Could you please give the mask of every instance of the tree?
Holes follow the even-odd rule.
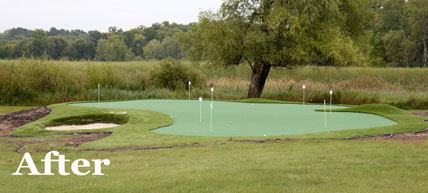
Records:
[[[31,48],[30,46],[31,51],[31,55],[35,57],[40,57],[44,54],[45,54],[47,46],[47,34],[45,31],[41,30],[36,30],[31,32],[31,40],[32,38],[31,44]]]
[[[181,50],[179,42],[175,39],[170,37],[165,37],[161,44],[162,49],[161,52],[162,59],[169,58],[169,57],[173,58],[178,59],[181,57]]]
[[[66,39],[62,37],[55,36],[51,36],[47,38],[47,45],[46,52],[49,57],[49,58],[54,59],[56,60],[61,58],[63,56],[63,52],[64,52],[68,45],[68,43]]]
[[[138,56],[143,57],[144,55],[144,47],[147,43],[144,36],[139,34],[135,34],[134,36],[134,40],[133,44],[132,49],[135,55]]]
[[[14,28],[6,30],[5,31],[2,35],[1,33],[0,39],[12,40],[13,39],[20,39],[27,38],[31,36],[31,31],[27,29],[23,28]]]
[[[161,59],[172,58],[177,59],[181,57],[181,47],[179,42],[175,39],[170,37],[166,37],[161,43],[159,40],[153,40],[148,43],[144,48],[144,52],[147,59],[156,59],[160,60]]]
[[[69,53],[68,54],[70,58],[70,60],[87,60],[92,59],[92,52],[93,46],[92,42],[87,41],[80,37],[76,40],[67,48]]]
[[[405,66],[409,67],[408,51],[410,46],[411,46],[411,43],[407,38],[403,37],[403,31],[401,30],[391,30],[383,36],[382,39],[385,45],[385,56],[388,60],[393,66]]]
[[[96,31],[90,31],[88,32],[89,38],[88,36],[89,41],[93,42],[95,46],[96,47],[99,40],[102,39],[107,39],[107,35],[95,30]]]
[[[239,65],[243,63],[249,64],[252,70],[251,81],[248,93],[248,98],[259,98],[262,93],[264,86],[272,66],[287,67],[311,63],[323,65],[344,65],[361,64],[364,59],[353,39],[364,33],[364,19],[362,11],[365,5],[363,0],[349,1],[315,0],[298,1],[276,0],[226,0],[222,5],[221,9],[216,13],[208,12],[201,13],[198,26],[191,29],[188,35],[197,39],[191,43],[184,42],[185,45],[191,45],[202,50],[202,55],[211,62],[226,65]]]
[[[98,45],[96,51],[97,54],[96,57],[97,60],[106,61],[128,61],[132,59],[134,57],[132,52],[126,45],[123,40],[121,40],[119,36],[115,35],[111,35],[108,39],[103,39],[98,42]]]
[[[6,47],[4,43],[0,43],[0,59],[4,59],[8,57],[7,52],[5,47]]]
[[[158,59],[158,60],[162,58],[161,54],[162,50],[162,48],[161,44],[159,40],[153,39],[155,40],[151,40],[144,48],[144,54],[147,59]]]
[[[379,39],[377,43],[382,45],[384,51],[382,56],[386,62],[393,66],[410,66],[409,47],[411,43],[409,35],[408,21],[406,11],[405,0],[385,0],[380,4],[381,8],[377,10],[378,14],[377,20],[374,26],[374,33]]]
[[[192,28],[192,30],[188,32],[176,32],[175,37],[180,44],[181,45],[181,49],[186,53],[182,53],[183,56],[184,54],[186,58],[192,61],[198,61],[203,60],[203,46],[201,42],[202,40],[201,33],[196,33],[202,30],[197,28],[199,28],[202,26],[200,25],[195,24]]]
[[[142,26],[137,28],[125,31],[116,27],[110,27],[108,33],[104,33],[97,31],[91,31],[87,32],[80,30],[66,30],[53,27],[48,31],[40,30],[30,30],[22,28],[15,28],[7,30],[3,33],[0,33],[1,58],[7,58],[30,57],[39,57],[46,56],[52,59],[68,58],[71,60],[93,60],[97,55],[96,51],[99,41],[108,39],[110,35],[118,38],[125,43],[126,47],[131,49],[132,53],[128,55],[131,59],[135,55],[141,58],[144,57],[144,48],[148,42],[155,39],[159,41],[159,43],[163,42],[161,51],[158,58],[164,58],[170,56],[176,58],[180,57],[181,50],[177,49],[177,42],[175,39],[175,33],[187,31],[189,25],[184,25],[166,22],[152,24],[151,28]],[[120,55],[119,51],[114,52]],[[120,48],[122,45],[117,44]]]
[[[428,0],[410,0],[408,1],[409,5],[409,22],[411,26],[413,39],[418,42],[420,46],[422,51],[420,55],[421,61],[421,67],[427,67],[428,47],[427,49],[428,23]],[[417,53],[417,48],[416,51]]]
[[[135,28],[137,29],[132,29],[128,31],[125,32],[121,35],[124,40],[125,44],[129,47],[136,56],[138,56],[142,57],[143,55],[143,48],[146,44],[147,43],[144,36],[142,34],[143,31],[141,29]]]
[[[10,41],[5,45],[5,49],[7,57],[10,58],[29,57],[31,57],[31,43],[32,43],[31,39],[24,39],[20,40],[14,40]]]

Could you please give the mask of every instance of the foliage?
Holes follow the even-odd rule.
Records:
[[[170,57],[177,59],[185,58],[192,61],[210,61],[217,64],[260,63],[270,63],[276,66],[290,66],[299,64],[320,65],[359,65],[413,67],[425,67],[428,53],[427,38],[428,15],[427,0],[352,0],[331,1],[327,0],[293,1],[276,0],[272,1],[262,0],[226,0],[218,13],[200,12],[200,22],[186,25],[166,22],[155,23],[149,27],[142,26],[126,31],[111,26],[108,33],[96,31],[68,30],[52,28],[48,31],[17,28],[9,29],[0,34],[0,59],[33,58],[47,58],[57,60],[110,60],[105,56],[96,58],[96,50],[100,41],[104,43],[111,38],[122,40],[138,61],[144,58],[161,60]],[[115,57],[114,61],[130,59],[130,57]],[[114,49],[107,49],[115,56]]]
[[[144,48],[144,52],[147,59],[161,59],[162,55],[161,57],[162,48],[161,44],[159,40],[153,39],[155,40],[151,40]]]
[[[181,46],[175,38],[175,34],[179,32],[185,32],[190,25],[183,25],[174,23],[165,22],[154,24],[150,27],[141,26],[127,31],[114,27],[110,27],[109,32],[105,33],[94,31],[85,32],[80,30],[68,30],[52,28],[48,31],[40,30],[30,30],[22,28],[15,28],[7,30],[3,33],[0,33],[0,59],[25,57],[26,58],[47,58],[57,60],[90,60],[113,61],[125,61],[135,58],[127,56],[137,56],[137,58],[151,58],[162,59],[170,57],[178,59],[182,57]],[[144,50],[152,40],[161,44],[158,56],[153,58],[151,54],[145,55]],[[127,54],[120,53],[118,50],[123,48]],[[103,49],[96,57],[98,48]],[[124,44],[117,42],[118,39],[124,42]]]
[[[115,36],[110,36],[109,38],[105,40],[105,39],[99,41],[98,44],[96,52],[97,53],[96,58],[97,60],[104,61],[127,61],[131,60],[134,56],[131,50],[126,45],[124,41],[119,38],[121,37]]]
[[[341,3],[330,1],[316,1],[294,2],[247,0],[229,0],[224,3],[221,10],[217,13],[205,12],[201,14],[199,25],[194,27],[188,34],[189,38],[184,37],[180,38],[187,49],[191,51],[190,55],[200,55],[201,48],[206,58],[214,63],[227,64],[238,64],[243,62],[255,65],[260,63],[278,66],[291,66],[297,64],[333,64],[342,65],[362,63],[359,51],[352,39],[363,33],[364,15],[363,2],[345,1]]]
[[[181,58],[181,50],[180,45],[178,41],[172,38],[168,37],[167,37],[161,42],[158,40],[153,40],[148,43],[144,48],[144,52],[146,56],[147,59],[157,59],[159,60],[169,58]]]
[[[191,81],[193,87],[199,87],[204,84],[204,79],[202,75],[198,70],[193,68],[178,61],[175,61],[171,59],[163,60],[158,67],[153,69],[150,73],[152,84],[158,87],[163,88],[168,88],[173,90],[186,88],[188,81]]]
[[[79,38],[72,43],[71,44],[67,52],[70,60],[90,60],[95,58],[96,52],[95,44],[93,42],[84,40],[83,38]]]
[[[309,64],[342,66],[353,65],[362,65],[366,59],[358,44],[359,37],[365,34],[364,25],[366,21],[364,0],[352,1],[341,1],[317,0],[303,1],[263,0],[226,0],[217,13],[203,12],[200,16],[198,27],[191,28],[187,38],[182,34],[178,34],[179,39],[183,41],[184,47],[197,53],[190,53],[189,56],[198,56],[202,51],[202,56],[214,64],[231,65],[249,64],[252,68],[250,85],[247,98],[259,98],[262,94],[266,80],[272,66],[290,67],[298,65],[305,65]]]
[[[428,10],[426,5],[428,1],[424,0],[411,0],[407,1],[395,0],[387,0],[380,4],[380,9],[376,12],[378,16],[375,24],[372,28],[376,38],[381,38],[374,45],[376,49],[372,51],[376,53],[376,57],[382,57],[385,62],[392,66],[399,66],[414,67],[418,66],[422,67],[426,66],[426,57],[424,54],[427,44],[425,35],[428,29]],[[384,49],[384,52],[378,52],[380,49]]]

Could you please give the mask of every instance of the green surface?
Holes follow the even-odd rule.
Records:
[[[375,114],[382,116],[397,122],[397,124],[386,126],[372,128],[343,130],[312,133],[308,134],[268,136],[227,137],[215,136],[194,136],[176,135],[157,133],[150,131],[160,128],[172,125],[175,121],[167,114],[149,110],[129,109],[118,109],[85,107],[63,103],[48,106],[54,111],[51,114],[43,118],[20,127],[14,130],[13,134],[17,136],[30,136],[55,135],[67,133],[108,132],[114,132],[111,136],[84,144],[80,147],[99,149],[157,146],[192,144],[210,144],[220,142],[240,140],[260,140],[282,138],[297,138],[301,139],[316,138],[343,138],[392,133],[403,133],[420,131],[426,128],[428,125],[422,121],[426,118],[411,114],[398,108],[389,105],[377,104],[365,105],[348,108],[342,108],[334,111],[357,112],[361,112]],[[57,119],[65,119],[77,116],[82,116],[102,114],[107,115],[112,112],[127,112],[128,122],[122,126],[113,128],[96,130],[60,131],[51,131],[45,130],[45,127]],[[270,102],[283,103],[288,103],[283,101],[273,101],[262,99],[241,100],[241,102],[262,103]]]
[[[321,105],[282,104],[250,103],[228,102],[214,101],[213,106],[213,124],[212,133],[210,130],[210,101],[203,101],[202,106],[202,123],[200,123],[200,101],[192,100],[141,100],[139,101],[107,102],[103,103],[87,103],[71,104],[74,106],[78,106],[104,108],[113,108],[134,109],[151,110],[168,114],[174,119],[174,124],[170,126],[160,128],[152,131],[157,133],[192,136],[271,136],[304,134],[342,130],[346,130],[387,126],[397,124],[394,121],[377,115],[360,113],[342,112],[327,112],[327,128],[325,128],[324,117],[324,112],[318,112],[314,110],[325,108]],[[333,106],[333,108],[346,108],[341,106]]]

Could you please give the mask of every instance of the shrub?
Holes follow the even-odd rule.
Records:
[[[155,87],[162,88],[167,88],[173,90],[178,90],[186,88],[187,89],[189,79],[192,83],[192,87],[199,87],[204,84],[204,79],[202,73],[197,69],[193,68],[178,61],[170,59],[167,59],[162,61],[158,67],[151,70],[150,75],[152,83]]]

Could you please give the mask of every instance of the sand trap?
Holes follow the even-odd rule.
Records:
[[[111,114],[123,115],[127,114],[127,112],[108,112]]]
[[[121,125],[109,123],[93,123],[95,124],[79,125],[68,125],[51,127],[47,127],[45,128],[46,130],[57,131],[61,131],[78,130],[88,130],[103,129],[117,127]]]

